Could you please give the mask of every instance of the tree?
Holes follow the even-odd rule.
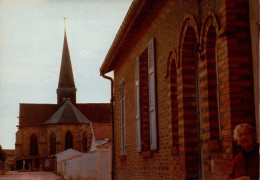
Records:
[[[0,161],[5,162],[6,156],[5,157],[5,152],[3,150],[1,144],[0,146]]]

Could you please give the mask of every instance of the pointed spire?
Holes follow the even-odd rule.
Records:
[[[63,87],[70,88],[75,88],[74,77],[73,78],[73,73],[70,56],[69,50],[66,33],[66,31],[65,29],[64,36],[64,40],[63,49],[61,65],[60,72],[58,88],[65,88]]]
[[[74,81],[73,72],[70,56],[67,38],[66,34],[65,17],[64,20],[64,39],[62,57],[60,71],[58,86],[57,93],[57,101],[59,105],[62,105],[64,102],[64,100],[70,99],[73,104],[76,104],[76,89]]]

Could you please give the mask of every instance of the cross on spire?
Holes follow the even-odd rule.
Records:
[[[64,17],[64,29],[66,32],[66,17]]]
[[[61,63],[60,73],[58,85],[57,94],[58,98],[57,101],[60,105],[64,103],[63,100],[63,98],[67,99],[70,98],[72,103],[75,104],[76,102],[76,89],[73,75],[73,71],[71,62],[68,44],[66,33],[66,19],[64,16],[64,39],[62,56]]]

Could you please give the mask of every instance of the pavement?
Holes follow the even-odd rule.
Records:
[[[4,173],[6,174],[5,175],[1,175],[0,173],[0,180],[62,180],[61,176],[58,175],[52,172],[39,171],[29,172],[10,171],[9,171]]]

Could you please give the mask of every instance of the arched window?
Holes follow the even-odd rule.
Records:
[[[200,149],[200,145],[199,126],[198,103],[199,96],[198,73],[198,65],[196,53],[196,48],[197,42],[195,29],[191,26],[187,26],[183,41],[181,52],[182,64],[181,63],[182,73],[182,83],[183,101],[183,105],[184,131],[185,158],[186,173],[187,171],[186,178],[189,179],[201,179],[201,171],[202,173],[201,165],[200,156],[201,158]]]
[[[216,29],[212,26],[210,26],[207,35],[206,49],[207,55],[206,59],[207,58],[208,86],[208,97],[209,115],[210,135],[210,139],[212,140],[219,139],[220,137],[220,132],[219,134],[220,129],[219,112],[219,106],[218,79],[217,74],[218,74],[217,70],[216,61],[216,38],[217,34],[216,33]]]
[[[65,136],[65,150],[71,148],[73,148],[73,137],[70,131],[68,131]]]
[[[177,88],[177,69],[175,59],[172,59],[170,66],[170,88],[171,108],[171,112],[172,136],[172,153],[174,154],[178,154],[179,148],[179,140],[178,115],[178,107]]]
[[[56,154],[56,138],[54,133],[53,132],[50,138],[50,146],[51,152],[50,150],[51,154],[52,155]]]
[[[30,138],[30,155],[38,155],[38,142],[37,138],[35,134],[32,134]]]
[[[84,152],[88,151],[88,141],[86,132],[84,133],[83,134],[83,150]]]

